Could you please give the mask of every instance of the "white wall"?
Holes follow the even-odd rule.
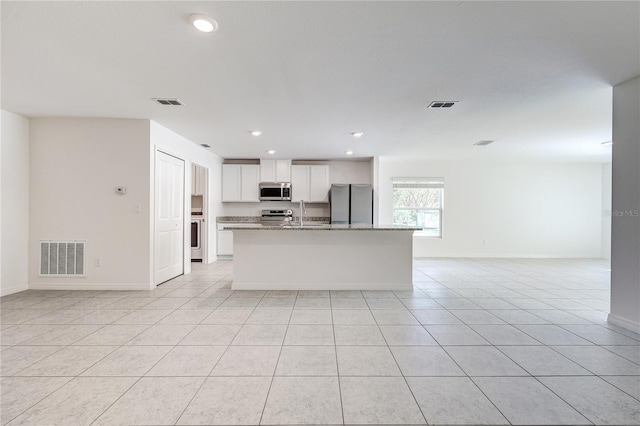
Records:
[[[371,162],[372,166],[372,176],[374,196],[373,197],[373,221],[374,225],[379,225],[379,213],[380,209],[379,205],[380,173],[380,157],[374,157]]]
[[[222,159],[208,150],[195,144],[189,140],[151,120],[150,124],[151,158],[150,166],[154,171],[154,164],[155,150],[160,150],[185,160],[185,200],[186,212],[190,212],[191,195],[191,164],[194,163],[208,169],[208,196],[205,200],[205,225],[208,238],[208,246],[206,250],[206,262],[210,263],[216,260],[216,217],[222,214],[221,191],[221,169]],[[188,248],[185,252],[185,274],[191,271],[190,252]],[[189,231],[190,217],[188,213],[185,217],[185,230]],[[185,232],[185,240],[186,248],[190,246],[189,232]],[[152,194],[154,189],[152,184],[149,189]],[[150,241],[151,249],[153,249],[153,241]],[[153,217],[150,218],[153,224]]]
[[[602,209],[603,213],[602,218],[602,257],[605,259],[611,259],[611,226],[612,222],[611,218],[612,194],[612,167],[611,163],[606,163],[602,165]]]
[[[626,82],[614,87],[613,96],[612,212],[611,269],[611,308],[609,322],[640,332],[640,123],[640,75]]]
[[[372,162],[369,160],[332,160],[330,161],[294,161],[294,164],[326,164],[330,166],[329,177],[330,183],[368,184],[372,184]],[[299,214],[298,209],[298,203],[284,202],[273,202],[250,203],[223,203],[223,216],[260,216],[261,209],[293,209],[296,216]],[[305,203],[306,217],[329,217],[329,203]]]
[[[443,238],[414,237],[414,257],[439,256],[456,257],[601,257],[602,173],[600,164],[524,164],[457,162],[399,161],[381,157],[379,161],[379,224],[392,223],[392,177],[444,177],[445,181]]]
[[[330,165],[330,183],[355,184],[372,184],[372,164],[371,160],[360,160],[356,161],[342,160],[334,160],[325,163]]]
[[[29,288],[131,289],[136,288],[149,288],[151,282],[149,241],[150,237],[150,209],[149,120],[67,118],[31,118],[30,171]],[[39,240],[73,240],[86,240],[87,277],[45,278],[38,276]],[[126,186],[127,195],[116,195],[116,186]],[[102,267],[96,266],[96,258],[101,259]]]
[[[62,118],[31,119],[29,261],[29,288],[146,289],[153,287],[153,215],[155,150],[159,149],[185,159],[185,211],[190,212],[191,173],[189,173],[192,161],[209,169],[209,218],[214,221],[220,210],[219,180],[221,159],[173,132],[149,120]],[[87,277],[45,278],[38,276],[38,241],[74,239],[87,240]],[[188,248],[190,215],[185,214],[185,273],[190,272],[190,252]],[[116,195],[115,186],[126,186],[127,195]],[[209,227],[209,239],[215,248],[215,227]],[[215,249],[208,252],[208,262],[215,261]],[[103,266],[95,266],[98,258]]]
[[[5,295],[28,289],[28,245],[29,223],[29,119],[6,111],[1,111],[0,186],[0,233],[1,237],[0,256],[0,295]]]

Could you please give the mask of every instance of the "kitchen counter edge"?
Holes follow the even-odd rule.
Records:
[[[294,225],[280,226],[278,225],[274,226],[251,223],[246,223],[242,224],[238,223],[226,225],[222,228],[225,230],[243,230],[294,231],[342,231],[346,230],[351,231],[421,231],[422,227],[412,227],[393,225],[380,225],[376,226],[372,225],[348,225],[326,224],[311,224],[306,226]]]

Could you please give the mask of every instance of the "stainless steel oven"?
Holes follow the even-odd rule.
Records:
[[[202,242],[203,224],[203,218],[191,218],[191,261],[202,261],[203,257],[203,246]]]
[[[259,185],[259,197],[261,201],[291,201],[291,183],[285,182],[261,182]]]
[[[293,215],[293,211],[290,209],[285,209],[281,210],[261,210],[261,219],[260,223],[264,225],[282,225],[292,221]]]

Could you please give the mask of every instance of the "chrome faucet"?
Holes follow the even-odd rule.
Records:
[[[300,199],[300,221],[300,225],[302,228],[303,224],[303,217],[306,212],[304,201],[303,199]]]

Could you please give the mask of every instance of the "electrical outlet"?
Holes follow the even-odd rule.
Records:
[[[102,263],[101,258],[96,258],[95,261],[95,266],[98,267],[102,267]]]

